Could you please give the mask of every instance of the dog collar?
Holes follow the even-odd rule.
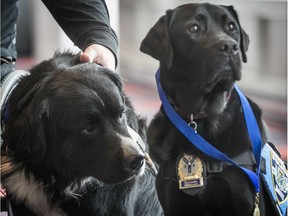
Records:
[[[183,111],[179,105],[177,105],[175,101],[168,95],[167,94],[167,98],[174,109],[182,118],[188,120],[189,122],[193,122],[195,120],[205,118],[207,117],[207,115],[202,113],[194,114],[188,114]]]
[[[255,206],[254,213],[256,216],[259,212],[259,197],[260,187],[259,183],[260,165],[260,160],[262,144],[262,140],[259,128],[252,109],[247,99],[235,84],[234,87],[238,94],[241,102],[247,129],[253,147],[253,151],[256,162],[257,167],[256,172],[250,170],[246,168],[241,166],[237,163],[221,152],[209,143],[192,129],[175,111],[169,102],[162,88],[160,81],[160,67],[156,73],[156,77],[157,85],[159,96],[162,102],[162,105],[166,114],[168,118],[174,125],[190,142],[193,145],[198,149],[207,155],[217,160],[229,163],[245,172],[253,184],[256,192],[255,201]]]

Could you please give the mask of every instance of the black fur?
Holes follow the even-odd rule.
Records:
[[[240,25],[236,11],[230,6],[221,6],[204,3],[206,4],[191,4],[183,5],[173,10],[167,11],[151,29],[143,41],[140,49],[145,53],[150,55],[160,61],[160,81],[164,89],[175,109],[188,123],[190,114],[194,114],[198,133],[215,147],[248,169],[255,170],[256,167],[251,145],[247,131],[239,98],[233,87],[234,82],[241,79],[241,60],[247,62],[246,52],[249,44],[249,38]],[[162,109],[158,112],[148,128],[147,137],[151,155],[161,166],[157,178],[157,190],[160,201],[166,215],[185,215],[210,216],[214,215],[229,216],[252,216],[254,208],[255,194],[255,189],[245,173],[236,167],[224,165],[223,172],[208,173],[206,185],[195,195],[191,196],[178,189],[178,182],[175,176],[163,176],[165,164],[173,164],[176,174],[176,158],[182,153],[192,152],[206,162],[214,161],[196,148],[173,126]],[[261,110],[255,103],[249,100],[257,120],[262,136],[263,143],[266,143],[267,139],[261,117]],[[261,215],[272,215],[264,204],[263,194],[261,192],[260,197]]]
[[[120,215],[126,216],[141,215],[162,215],[162,210],[157,198],[156,190],[154,189],[155,179],[148,165],[144,161],[144,153],[127,131],[127,125],[134,129],[145,141],[145,120],[136,115],[131,104],[122,89],[122,81],[118,75],[106,68],[90,63],[80,64],[78,55],[73,55],[69,53],[56,53],[54,57],[37,65],[31,69],[31,75],[23,78],[13,93],[8,106],[10,114],[3,136],[4,142],[2,147],[1,168],[2,185],[6,188],[15,215],[73,215],[78,216],[99,215],[103,216]],[[46,202],[46,208],[41,205]],[[38,189],[33,191],[33,186]],[[27,189],[24,194],[23,189]]]

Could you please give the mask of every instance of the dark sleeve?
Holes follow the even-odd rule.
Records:
[[[109,12],[106,5],[105,0],[42,0],[45,5],[48,9],[54,18],[68,36],[74,43],[77,46],[83,51],[88,46],[95,43],[103,45],[110,49],[113,52],[116,59],[116,65],[117,63],[117,57],[118,39],[115,32],[110,26]]]

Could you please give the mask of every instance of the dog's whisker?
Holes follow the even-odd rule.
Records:
[[[69,188],[67,188],[64,190],[64,194],[70,197],[72,197],[76,199],[77,199],[82,196],[82,195],[73,191],[73,189]]]

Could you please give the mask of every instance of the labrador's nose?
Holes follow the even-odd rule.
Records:
[[[238,54],[239,54],[239,47],[236,41],[230,40],[222,40],[217,43],[217,48],[219,52],[227,56],[231,56],[230,55],[234,56]]]

